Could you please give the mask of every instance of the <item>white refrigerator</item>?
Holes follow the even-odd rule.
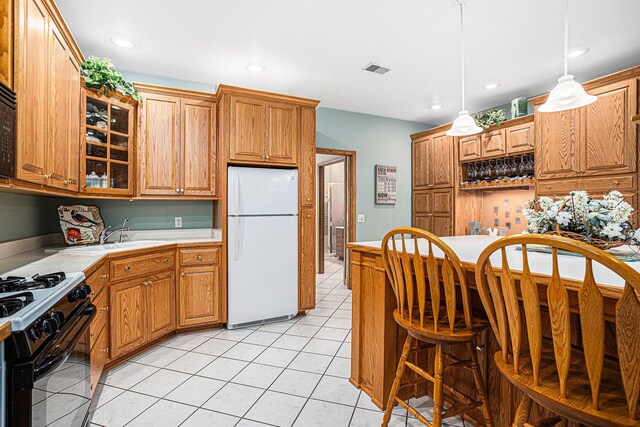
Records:
[[[298,311],[298,170],[239,167],[228,167],[228,231],[227,235],[228,283],[228,312],[227,327],[231,329],[255,324],[292,318]]]

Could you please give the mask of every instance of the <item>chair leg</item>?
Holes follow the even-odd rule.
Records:
[[[442,388],[443,390],[443,357],[442,344],[436,344],[435,348],[434,371],[434,380],[433,399],[434,403],[433,414],[433,427],[442,427],[443,398]]]
[[[479,396],[483,403],[481,407],[481,411],[484,418],[485,425],[488,427],[493,427],[493,421],[491,411],[488,400],[484,381],[481,373],[477,355],[474,346],[472,342],[468,342],[467,346],[472,362],[470,367],[471,367],[476,388]]]
[[[388,399],[386,409],[381,427],[386,427],[390,420],[393,408],[394,407],[397,394],[405,369],[405,363],[410,352],[413,338],[409,334],[405,341],[400,359],[398,363],[396,374]]]
[[[514,421],[511,427],[523,427],[527,422],[529,417],[532,404],[531,398],[525,394],[523,394],[515,414]]]

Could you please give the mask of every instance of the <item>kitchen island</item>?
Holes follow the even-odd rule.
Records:
[[[375,405],[383,408],[387,401],[406,334],[404,330],[398,327],[393,317],[393,311],[396,307],[396,300],[383,267],[380,241],[350,243],[346,246],[350,252],[350,280],[353,300],[351,382],[370,396]],[[486,383],[495,425],[502,426],[511,425],[521,394],[518,390],[502,377],[492,363],[493,355],[500,348],[491,330],[479,335],[475,343]],[[487,236],[456,236],[442,238],[458,255],[465,269],[472,292],[472,308],[475,316],[486,317],[479,295],[475,291],[475,264],[481,252],[491,243],[500,238]],[[615,304],[622,293],[623,283],[619,277],[594,262],[593,271],[604,298],[605,317],[607,334],[612,335]],[[568,290],[572,313],[578,313],[577,293],[584,275],[584,258],[572,256],[560,256],[560,273]],[[537,280],[543,305],[547,304],[545,287],[552,268],[550,254],[533,252],[528,254],[530,267],[533,275]],[[445,371],[445,380],[467,395],[474,395],[475,389],[470,372]],[[422,396],[429,393],[430,385],[418,380],[416,376],[406,376],[400,390],[400,397],[405,398]],[[516,279],[522,264],[522,253],[512,247],[507,250],[507,259]],[[417,354],[417,363],[425,366],[433,362],[428,349]],[[444,349],[459,358],[468,358],[463,350],[455,349]],[[494,267],[501,266],[500,256],[492,256],[491,260]],[[534,407],[531,416],[544,415],[544,409]],[[470,412],[471,422],[482,419],[480,413]],[[428,254],[426,242],[418,242],[422,254]],[[630,266],[640,272],[640,262],[631,262]],[[579,335],[576,329],[573,334],[574,341],[579,342]],[[608,336],[606,342],[615,343],[615,338]],[[413,241],[406,249],[411,253],[413,249]],[[434,253],[436,257],[443,255],[436,249]],[[543,331],[548,331],[548,325],[543,324]]]

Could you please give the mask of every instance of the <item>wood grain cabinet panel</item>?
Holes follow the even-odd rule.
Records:
[[[580,151],[579,134],[577,119],[579,111],[574,110],[552,113],[535,113],[535,125],[536,142],[534,147],[536,159],[535,163],[537,179],[547,179],[571,177],[578,176]]]
[[[295,165],[297,162],[297,153],[299,137],[298,134],[298,107],[292,104],[271,102],[267,102],[266,107],[267,129],[267,135],[265,143],[265,154],[269,162]]]
[[[483,158],[488,158],[504,156],[506,153],[506,148],[505,133],[504,129],[499,129],[501,130],[496,130],[482,133],[481,138],[481,149]]]
[[[100,334],[107,323],[109,315],[109,299],[107,295],[108,291],[104,292],[101,292],[92,302],[96,307],[97,310],[96,315],[92,321],[90,327],[90,349],[96,344]]]
[[[137,348],[141,346],[147,342],[147,316],[146,312],[147,308],[147,300],[145,280],[140,279],[117,284],[110,285],[110,305],[111,309],[110,324],[110,357],[113,359]]]
[[[430,231],[437,236],[441,237],[445,236],[449,236],[453,235],[453,219],[451,215],[434,215],[432,218],[432,229],[427,231]]]
[[[533,131],[533,122],[510,127],[505,129],[506,137],[506,148],[507,154],[514,154],[532,151],[534,138]]]
[[[218,264],[220,257],[220,248],[197,248],[193,249],[178,249],[179,264],[182,266],[192,266],[214,264]]]
[[[416,191],[413,195],[413,200],[414,214],[427,213],[432,212],[432,197],[433,193],[430,191]]]
[[[13,89],[13,31],[14,5],[13,0],[7,0],[0,3],[0,81],[9,87]]]
[[[299,297],[299,311],[309,310],[315,308],[316,302],[316,295],[315,262],[316,258],[315,237],[316,232],[315,223],[315,209],[309,209],[300,209],[299,222],[299,287],[298,291]]]
[[[110,276],[112,280],[119,280],[149,274],[169,268],[173,268],[175,264],[175,251],[165,251],[167,252],[149,254],[114,260],[110,264]]]
[[[413,223],[413,227],[415,227],[423,230],[430,231],[432,230],[432,223],[433,215],[425,214],[417,214],[415,215],[414,216]]]
[[[459,138],[460,160],[465,161],[476,160],[481,158],[481,137],[478,135],[470,135],[472,136],[463,137]]]
[[[90,351],[91,357],[90,362],[91,380],[90,387],[92,396],[97,386],[106,362],[109,357],[109,339],[108,328],[104,328],[99,334],[99,336]]]
[[[190,267],[185,267],[180,269],[178,280],[178,327],[185,327],[202,325],[220,322],[220,303],[219,299],[220,291],[220,274],[218,266],[210,265],[212,266]]]
[[[191,196],[203,196],[208,195],[212,196],[216,194],[216,181],[215,177],[216,167],[215,119],[216,115],[216,103],[198,100],[181,99],[182,136],[181,141],[182,155],[179,173],[182,182],[180,186],[182,195]]]
[[[43,3],[39,0],[24,0],[18,2],[17,36],[19,40],[17,52],[17,68],[20,72],[16,73],[15,88],[17,99],[17,163],[16,172],[19,179],[40,184],[45,184],[47,149],[47,145],[49,133],[47,128],[49,124],[47,94],[49,77],[48,54],[48,13]]]
[[[49,122],[48,130],[49,134],[48,152],[46,162],[46,172],[49,177],[46,182],[50,187],[64,188],[68,173],[69,161],[69,128],[71,123],[69,115],[69,84],[67,60],[68,54],[64,40],[55,26],[50,26],[49,43],[49,112],[48,116]]]
[[[432,190],[432,212],[435,214],[452,214],[453,210],[453,188],[447,188],[445,189]]]
[[[141,93],[144,98],[143,104],[139,109],[138,155],[139,161],[139,191],[141,195],[175,195],[180,184],[177,169],[177,165],[180,154],[179,149],[180,99],[176,97],[149,93]]]
[[[146,304],[148,332],[147,333],[147,341],[151,341],[176,329],[175,282],[174,273],[170,272],[157,275],[151,276],[145,281],[147,290],[147,306]]]
[[[598,96],[598,101],[582,109],[580,118],[583,122],[583,135],[582,164],[580,169],[585,176],[618,173],[635,172],[637,155],[637,126],[630,122],[630,117],[636,112],[637,102],[637,79],[631,79],[592,90],[588,93]]]
[[[432,137],[432,146],[430,150],[430,167],[432,171],[431,175],[432,179],[429,184],[433,187],[451,187],[454,183],[454,142],[452,137],[443,134]]]
[[[315,207],[316,193],[315,182],[316,170],[316,113],[315,108],[301,107],[301,129],[299,179],[299,201],[301,206],[308,207]]]
[[[265,111],[265,102],[261,100],[247,97],[231,96],[230,102],[229,159],[237,161],[262,161],[265,154],[265,130],[266,126]]]
[[[413,188],[417,190],[420,189],[428,189],[431,183],[430,170],[431,161],[430,160],[430,154],[431,138],[415,141],[413,145],[412,159],[413,163]]]

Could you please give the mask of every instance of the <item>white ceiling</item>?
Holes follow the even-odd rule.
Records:
[[[56,0],[84,54],[109,57],[119,69],[211,84],[221,83],[318,99],[322,101],[321,106],[435,124],[450,122],[460,108],[458,9],[451,0],[119,0]],[[563,1],[559,0],[469,0],[465,10],[467,65],[467,109],[477,111],[508,102],[518,95],[532,96],[549,91],[562,72]],[[590,47],[588,55],[571,60],[570,71],[583,81],[640,63],[640,0],[571,0],[571,47]],[[133,49],[118,48],[108,40],[114,34],[127,36],[137,44]],[[385,76],[360,70],[372,61],[392,69]],[[250,73],[246,68],[251,62],[266,66],[264,73]],[[488,81],[498,81],[502,86],[490,92],[481,88]],[[427,109],[435,101],[446,106],[438,111]]]

